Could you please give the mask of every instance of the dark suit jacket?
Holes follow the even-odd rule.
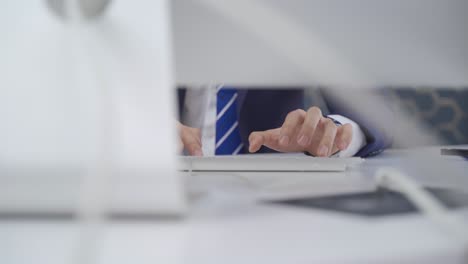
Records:
[[[261,131],[280,127],[283,123],[288,113],[297,109],[304,109],[304,89],[299,89],[239,89],[238,94],[238,105],[239,127],[242,140],[247,149],[249,145],[248,138],[251,132],[256,131]],[[330,113],[345,116],[358,123],[365,134],[368,143],[355,155],[363,157],[375,155],[381,152],[391,144],[391,139],[386,132],[381,129],[377,129],[361,118],[350,111],[341,107],[339,103],[327,98],[326,102]],[[182,107],[185,100],[185,88],[178,88],[179,113],[182,113]],[[262,153],[275,152],[263,146],[259,152]]]

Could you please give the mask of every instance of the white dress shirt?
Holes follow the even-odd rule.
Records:
[[[202,135],[202,149],[204,156],[214,156],[215,152],[216,128],[216,100],[217,86],[212,85],[208,87],[196,89],[195,88],[187,89],[183,107],[182,122],[185,125],[192,127],[200,128]],[[346,150],[337,153],[332,157],[353,157],[360,149],[366,145],[366,139],[364,134],[358,124],[351,120],[341,115],[329,115],[329,116],[342,124],[351,124],[353,133],[353,136],[350,144]]]

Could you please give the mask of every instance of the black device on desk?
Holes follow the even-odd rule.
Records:
[[[441,155],[458,156],[465,157],[463,158],[468,158],[468,149],[441,149]]]
[[[364,216],[371,217],[379,217],[391,215],[395,215],[409,213],[414,213],[418,211],[417,207],[401,193],[390,190],[386,188],[379,188],[373,191],[325,196],[294,199],[289,199],[273,203],[298,207],[307,208],[327,210]],[[440,202],[450,209],[454,209],[468,206],[468,193],[458,190],[454,190],[442,188],[424,188],[430,193],[436,197]]]

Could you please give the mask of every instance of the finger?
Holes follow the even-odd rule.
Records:
[[[304,110],[300,109],[293,111],[288,114],[281,128],[280,133],[279,144],[282,146],[288,146],[290,142],[294,137],[296,132],[300,127],[304,121],[305,116],[306,114]]]
[[[196,131],[191,131],[187,133],[183,133],[182,138],[183,143],[185,148],[191,156],[203,156],[201,140],[200,134]]]
[[[338,128],[335,140],[335,144],[336,146],[339,150],[343,150],[347,149],[352,139],[352,128],[351,124],[344,124]]]
[[[252,132],[249,136],[249,151],[250,153],[254,153],[258,151],[264,143],[264,134],[266,134],[262,131],[260,132]]]
[[[192,143],[187,143],[185,144],[185,148],[186,148],[189,154],[189,155],[194,156],[203,156],[203,154],[201,146],[202,145],[197,142],[190,142]]]
[[[193,134],[189,134],[182,138],[182,139],[185,148],[191,156],[203,156],[202,148],[200,139],[195,135]]]
[[[252,132],[249,137],[249,152],[253,153],[256,152],[264,145],[270,148],[274,149],[278,149],[278,147],[279,129],[270,129],[272,130],[260,131]]]
[[[302,125],[300,132],[299,131],[298,136],[297,143],[302,146],[306,147],[311,144],[311,141],[314,134],[317,126],[320,120],[323,116],[321,110],[317,107],[311,107],[307,112]]]
[[[337,131],[337,127],[335,123],[331,120],[327,118],[323,118],[321,122],[323,122],[323,135],[320,141],[317,154],[323,157],[330,156]]]
[[[179,155],[183,150],[184,148],[184,146],[183,142],[180,138],[179,136],[178,145],[178,151]]]

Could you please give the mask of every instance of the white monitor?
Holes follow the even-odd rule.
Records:
[[[348,86],[419,85],[459,86],[468,84],[468,32],[467,1],[411,0],[378,1],[372,0],[357,1],[335,0],[235,0],[231,1],[205,0],[173,0],[172,7],[177,81],[182,84],[202,84],[213,82],[236,84],[271,86],[285,85],[336,84]]]
[[[181,182],[176,172],[173,97],[172,49],[170,40],[169,1],[115,1],[101,18],[88,19],[81,16],[74,6],[61,6],[69,11],[66,16],[56,16],[46,3],[57,3],[61,1],[28,1],[5,1],[0,9],[0,32],[2,39],[0,46],[0,121],[0,214],[70,214],[96,207],[107,214],[139,215],[180,214],[184,209],[184,195]],[[76,1],[64,1],[69,4],[80,4]]]

